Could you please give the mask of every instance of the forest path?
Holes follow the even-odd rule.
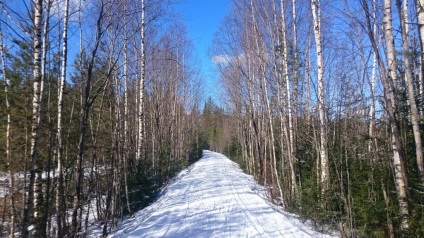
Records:
[[[209,151],[204,151],[202,159],[183,171],[165,188],[161,197],[154,203],[120,225],[117,230],[111,233],[109,237],[329,237],[313,230],[288,214],[283,214],[273,205],[268,202],[265,197],[264,188],[256,183],[252,176],[247,175],[233,162],[223,155]]]

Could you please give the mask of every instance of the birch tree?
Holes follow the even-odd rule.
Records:
[[[419,92],[421,96],[420,99],[423,100],[424,98],[424,0],[416,0],[414,1],[416,10],[418,27],[419,36],[420,48],[420,56],[419,75]],[[423,181],[423,177],[422,173],[424,167],[423,163],[419,164],[418,166],[421,173],[420,175],[421,179],[421,183]],[[421,104],[420,110],[420,114],[422,117],[423,113],[423,108]]]
[[[401,139],[401,134],[399,126],[399,120],[397,100],[395,96],[396,90],[395,83],[397,82],[395,50],[392,29],[392,23],[391,12],[392,14],[391,0],[384,0],[384,19],[383,17],[384,35],[388,50],[387,57],[387,70],[379,52],[375,37],[372,30],[369,11],[367,3],[363,0],[362,3],[365,11],[366,17],[367,32],[374,51],[376,52],[378,64],[381,71],[385,98],[385,108],[389,116],[390,127],[391,131],[391,148],[393,155],[393,161],[395,176],[395,181],[400,213],[402,217],[402,221],[401,225],[402,229],[408,229],[409,225],[408,219],[409,215],[408,200],[408,195],[407,191],[408,183],[406,173],[404,151],[403,145]]]
[[[327,146],[326,123],[325,107],[324,80],[324,65],[322,51],[321,21],[321,11],[320,0],[311,0],[311,7],[313,18],[313,24],[316,49],[317,66],[318,94],[318,99],[317,97],[318,104],[319,122],[320,144],[320,179],[322,190],[323,196],[328,189],[329,183],[329,166]]]
[[[36,223],[35,236],[47,236],[47,214],[43,214],[48,210],[43,207],[47,203],[50,192],[49,188],[46,186],[46,193],[44,193],[42,174],[45,169],[40,162],[37,170],[34,187],[34,207],[35,205],[34,214],[34,218],[37,219]],[[41,65],[40,95],[39,102],[40,100],[40,107],[37,120],[37,124],[41,127],[42,108],[43,102],[44,90],[47,78],[46,74],[47,60],[47,49],[49,30],[50,26],[49,24],[50,20],[51,0],[47,0],[44,4],[45,12],[45,18],[43,27],[42,42]],[[47,184],[50,185],[50,177],[48,176]],[[47,107],[49,108],[49,104]],[[47,147],[51,147],[50,145]]]
[[[41,82],[41,65],[42,45],[42,41],[41,37],[42,33],[43,4],[43,0],[36,0],[33,7],[34,13],[33,40],[34,53],[33,51],[33,89],[32,112],[31,140],[30,155],[30,175],[28,189],[28,197],[25,206],[22,225],[21,236],[25,238],[29,236],[28,225],[29,227],[30,217],[33,212],[34,204],[34,190],[36,170],[38,169],[37,165],[38,153],[37,149],[39,132],[39,123],[38,119],[40,116],[41,100],[40,102],[41,94],[41,90],[40,86]]]
[[[410,116],[412,125],[415,144],[416,158],[418,170],[418,175],[419,181],[424,182],[424,165],[422,149],[422,145],[420,128],[419,121],[419,113],[415,97],[415,90],[414,90],[412,69],[410,61],[409,51],[410,51],[408,31],[408,18],[407,11],[408,13],[407,4],[402,5],[401,0],[396,0],[398,11],[400,18],[402,40],[403,44],[403,48],[405,71],[405,77],[407,89],[408,99],[410,111]]]
[[[373,58],[372,69],[371,82],[369,82],[370,86],[370,96],[371,98],[369,114],[370,120],[369,131],[369,135],[371,139],[371,141],[369,144],[369,151],[371,151],[371,147],[373,146],[377,147],[376,143],[375,128],[376,121],[375,108],[375,89],[377,74],[377,52],[373,51]],[[373,34],[377,39],[377,21],[375,20],[373,26]],[[376,0],[373,0],[373,16],[374,20],[376,17]]]
[[[288,50],[288,45],[286,25],[285,5],[283,0],[281,0],[280,3],[281,24],[281,28],[282,60],[282,64],[283,70],[282,74],[286,88],[285,87],[286,102],[288,113],[287,118],[288,116],[288,143],[287,147],[288,153],[288,157],[290,169],[291,181],[291,191],[293,197],[296,193],[297,187],[296,185],[295,164],[294,150],[295,146],[294,141],[294,130],[293,119],[294,117],[292,111],[292,99],[291,94],[292,94],[289,77]]]
[[[56,237],[60,237],[63,236],[63,229],[65,225],[64,202],[64,187],[63,183],[64,178],[63,169],[63,156],[62,127],[63,94],[65,86],[66,78],[66,74],[68,47],[67,43],[68,39],[67,33],[68,33],[69,6],[69,0],[65,0],[64,24],[63,28],[62,49],[61,72],[59,86],[58,90],[57,127],[57,132],[56,136],[57,142],[57,169],[58,177],[56,195],[56,233]]]
[[[84,190],[83,183],[84,176],[83,165],[85,158],[85,147],[89,113],[92,106],[99,93],[104,86],[99,86],[98,91],[92,94],[91,90],[91,86],[93,78],[93,73],[95,65],[95,61],[101,41],[109,25],[108,24],[104,25],[105,16],[109,10],[105,2],[102,0],[99,7],[100,7],[96,21],[95,38],[93,47],[89,56],[86,75],[83,76],[84,80],[82,100],[82,106],[80,112],[80,123],[78,147],[78,156],[76,162],[76,186],[74,194],[74,198],[72,212],[71,237],[77,237],[81,222],[78,215],[81,213],[81,208],[83,200],[83,194]],[[107,81],[102,84],[105,85]]]
[[[11,137],[10,133],[11,129],[11,110],[9,98],[9,93],[10,81],[7,77],[6,70],[5,49],[3,41],[3,29],[0,23],[0,51],[2,71],[1,72],[4,85],[5,99],[7,117],[6,130],[6,166],[9,177],[8,187],[9,191],[9,202],[10,208],[9,227],[9,231],[10,237],[14,238],[15,232],[15,201],[14,197],[15,189],[14,174],[12,169],[11,144]]]
[[[139,88],[138,95],[139,93],[138,108],[138,136],[137,153],[136,157],[139,161],[142,157],[142,148],[144,140],[145,123],[144,120],[144,89],[145,67],[145,58],[146,60],[145,51],[145,0],[141,0],[141,27],[140,31],[141,37],[141,50],[141,69],[139,83]]]
[[[405,162],[404,151],[400,133],[398,126],[398,115],[395,114],[398,110],[395,94],[396,92],[396,84],[398,80],[396,71],[397,67],[396,56],[392,25],[392,0],[384,0],[384,15],[383,20],[384,34],[387,46],[387,57],[388,73],[387,84],[389,85],[388,89],[391,102],[386,106],[391,107],[390,111],[392,111],[390,121],[391,119],[393,162],[395,170],[396,184],[399,200],[399,207],[402,218],[401,229],[409,229],[409,224],[408,219],[409,215],[408,202],[408,185]]]
[[[124,51],[123,73],[124,87],[124,114],[123,118],[124,122],[124,143],[123,148],[124,152],[123,157],[124,181],[125,193],[127,209],[131,214],[131,209],[129,197],[128,192],[128,167],[129,151],[128,153],[129,147],[129,128],[128,124],[129,116],[129,90],[128,83],[129,79],[128,74],[128,41],[127,24],[128,26],[127,17],[127,1],[125,0],[124,5],[124,39],[123,43]]]

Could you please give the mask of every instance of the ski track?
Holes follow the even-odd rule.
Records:
[[[204,151],[202,159],[179,174],[165,189],[161,197],[155,202],[118,226],[116,230],[111,233],[109,237],[228,237],[332,237],[317,232],[292,217],[278,211],[275,206],[265,199],[265,189],[254,181],[253,177],[245,174],[236,163],[221,154],[208,151]]]

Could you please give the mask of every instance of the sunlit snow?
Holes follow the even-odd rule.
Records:
[[[111,233],[109,237],[297,237],[331,237],[315,231],[290,215],[281,212],[265,198],[264,188],[256,183],[252,176],[246,175],[237,164],[220,154],[208,151],[204,151],[202,159],[189,168],[180,173],[177,177],[164,191],[161,197],[154,203],[138,213],[133,217],[119,225],[117,229]]]

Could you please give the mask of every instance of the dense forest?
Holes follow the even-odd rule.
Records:
[[[34,1],[1,1],[0,45],[1,61],[1,104],[0,143],[1,165],[0,236],[19,237],[86,237],[93,215],[98,224],[102,224],[104,236],[117,224],[118,220],[149,204],[156,196],[161,186],[165,184],[179,171],[200,157],[204,142],[201,130],[201,103],[202,90],[192,46],[183,23],[179,20],[172,20],[175,14],[170,6],[173,1],[163,0],[140,1],[125,0],[73,1],[38,0]]]
[[[202,148],[224,153],[265,186],[271,201],[313,223],[318,230],[336,230],[341,237],[424,237],[424,169],[422,142],[424,111],[424,0],[233,0],[230,12],[222,21],[209,52],[225,91],[220,101],[206,100],[196,57],[184,23],[173,9],[174,0],[0,0],[0,109],[0,236],[19,237],[86,237],[94,220],[105,236],[125,217],[148,205],[177,173],[201,157]]]
[[[227,122],[227,128],[236,128],[231,131],[222,130],[221,138],[215,138],[217,150],[226,153],[241,164],[248,173],[252,174],[267,187],[273,200],[288,210],[298,214],[302,219],[314,221],[318,229],[332,228],[339,231],[341,237],[424,237],[424,173],[422,147],[424,96],[423,74],[424,64],[424,1],[380,0],[331,1],[320,0],[234,0],[232,10],[222,22],[210,52],[217,64],[226,93],[226,99],[222,106],[224,114],[217,113],[216,117]]]

